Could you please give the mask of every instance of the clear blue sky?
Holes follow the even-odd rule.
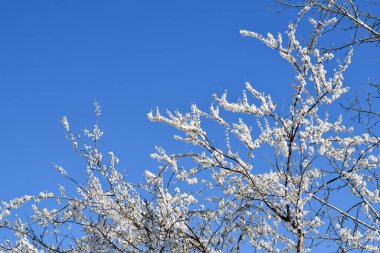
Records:
[[[70,174],[80,175],[84,167],[63,136],[63,129],[58,121],[61,116],[66,114],[73,128],[78,130],[92,125],[94,117],[92,103],[96,97],[102,107],[101,125],[105,133],[103,143],[104,151],[113,150],[121,160],[121,167],[127,171],[131,181],[137,181],[147,168],[154,170],[157,164],[148,157],[156,145],[173,147],[172,132],[169,127],[149,122],[146,117],[147,112],[158,105],[162,108],[188,110],[192,102],[196,102],[203,109],[207,110],[212,101],[211,94],[215,92],[219,94],[228,89],[234,98],[241,93],[245,81],[249,81],[258,89],[271,94],[279,103],[289,95],[292,69],[272,51],[253,39],[240,37],[239,29],[255,30],[262,33],[284,31],[290,20],[289,14],[271,14],[272,1],[243,0],[239,1],[203,1],[199,0],[169,1],[124,0],[102,1],[68,1],[59,0],[21,1],[0,1],[0,129],[1,139],[0,144],[1,172],[0,199],[5,200],[28,193],[37,193],[43,190],[55,190],[61,179],[50,162],[56,162],[66,168]],[[363,49],[356,52],[346,80],[359,89],[375,73],[380,61],[380,55]]]

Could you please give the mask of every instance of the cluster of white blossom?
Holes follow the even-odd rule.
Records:
[[[205,201],[218,203],[218,209],[208,212],[225,212],[227,221],[234,220],[235,225],[230,224],[228,229],[245,239],[255,248],[269,252],[295,250],[299,252],[306,252],[306,248],[316,246],[327,238],[343,250],[362,249],[378,251],[379,215],[377,211],[379,207],[379,174],[377,170],[379,166],[379,138],[371,137],[367,134],[356,135],[351,127],[345,127],[341,114],[337,120],[331,122],[326,108],[349,89],[343,85],[344,75],[351,61],[352,50],[348,51],[344,62],[329,72],[326,66],[335,57],[330,53],[321,53],[316,47],[318,37],[323,33],[323,28],[335,24],[335,19],[320,23],[311,19],[314,30],[312,37],[307,45],[302,45],[296,38],[296,24],[291,24],[287,33],[287,46],[284,46],[283,37],[280,33],[276,38],[270,33],[266,37],[253,32],[241,31],[242,35],[256,38],[275,50],[294,67],[296,72],[293,96],[287,114],[277,109],[271,97],[254,89],[250,84],[246,82],[246,88],[257,102],[249,102],[247,94],[244,90],[242,99],[237,102],[229,102],[225,93],[220,97],[213,95],[219,106],[211,106],[210,113],[202,112],[194,104],[191,113],[183,115],[179,112],[174,115],[169,113],[169,117],[162,116],[157,109],[157,114],[150,113],[148,117],[152,120],[168,124],[183,132],[176,139],[204,148],[204,153],[188,153],[185,157],[192,157],[198,167],[198,182],[203,182],[204,187],[214,189],[215,193]],[[215,121],[238,139],[244,146],[247,152],[231,152],[229,134],[226,140],[227,150],[215,145],[201,126],[202,118]],[[257,119],[257,127],[247,125],[241,117],[237,123],[229,123],[220,114],[220,107],[226,111],[251,115]],[[272,147],[274,156],[266,164],[256,158],[262,149],[268,152],[266,145]],[[336,201],[344,188],[351,193],[347,204]],[[179,168],[178,160],[182,156],[164,155],[168,157],[176,157],[175,168]],[[155,157],[173,167],[172,160]],[[339,224],[339,228],[328,226],[332,222]],[[248,216],[255,211],[255,221]],[[245,159],[239,153],[248,154]],[[222,208],[228,204],[228,211]],[[207,171],[211,171],[211,177]]]

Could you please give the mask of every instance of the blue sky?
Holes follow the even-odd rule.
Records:
[[[28,193],[35,193],[45,189],[53,190],[61,179],[52,167],[51,162],[58,162],[71,173],[80,173],[84,167],[63,136],[63,129],[59,123],[59,117],[66,115],[76,130],[92,126],[94,117],[92,104],[95,98],[101,103],[103,113],[101,124],[105,132],[104,143],[105,151],[112,150],[121,158],[123,167],[134,181],[148,168],[156,165],[149,157],[155,145],[170,145],[172,138],[168,128],[149,122],[146,117],[148,111],[158,105],[163,108],[188,110],[191,103],[196,102],[207,108],[212,100],[211,94],[215,92],[221,93],[226,89],[240,93],[245,81],[255,78],[255,65],[265,63],[272,64],[267,57],[274,58],[251,40],[239,37],[239,29],[256,27],[263,31],[262,20],[267,15],[266,4],[254,4],[250,1],[242,1],[238,4],[227,1],[159,1],[1,1],[0,6],[0,82],[1,88],[0,101],[1,119],[0,131],[2,135],[0,147],[2,182],[0,189],[1,199],[5,200]],[[283,24],[273,24],[273,27],[283,27]]]
[[[80,175],[84,167],[63,136],[63,129],[58,121],[61,116],[66,114],[73,128],[80,130],[93,124],[94,116],[92,103],[96,97],[102,107],[101,126],[105,132],[103,143],[104,151],[113,150],[121,160],[121,168],[126,170],[131,181],[137,181],[146,169],[154,169],[157,164],[148,157],[156,145],[170,148],[175,144],[172,139],[173,130],[168,127],[149,122],[146,116],[150,109],[157,107],[187,111],[194,102],[206,111],[212,101],[211,94],[216,93],[220,94],[226,89],[236,98],[241,92],[245,81],[249,81],[258,89],[270,94],[279,102],[286,100],[293,74],[291,68],[272,51],[256,41],[239,36],[239,29],[255,30],[261,33],[285,31],[292,15],[271,13],[275,6],[269,1],[199,1],[133,1],[125,0],[103,1],[0,1],[0,108],[1,122],[0,126],[1,140],[0,144],[1,172],[0,197],[5,200],[28,193],[37,193],[44,190],[55,190],[61,179],[50,163],[55,162],[66,168],[70,174]],[[368,79],[375,79],[377,74],[376,67],[380,62],[380,55],[363,48],[355,51],[352,65],[346,80],[357,89],[361,89]]]

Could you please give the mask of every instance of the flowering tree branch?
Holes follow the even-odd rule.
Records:
[[[366,133],[362,134],[343,124],[343,116],[329,115],[328,111],[348,89],[344,84],[344,74],[350,64],[353,51],[349,50],[344,60],[331,68],[332,52],[321,53],[318,47],[318,38],[339,21],[333,17],[322,22],[310,19],[313,30],[310,40],[304,44],[297,39],[297,22],[290,24],[284,35],[263,35],[242,29],[241,34],[258,40],[275,51],[293,67],[295,74],[293,85],[294,92],[289,98],[287,110],[279,109],[271,96],[257,90],[247,81],[241,100],[230,102],[227,93],[213,96],[215,101],[207,112],[193,104],[189,113],[173,112],[161,113],[159,109],[148,114],[149,120],[166,124],[178,130],[175,140],[192,145],[191,151],[170,154],[160,147],[150,156],[160,163],[159,169],[145,171],[145,180],[136,185],[127,182],[128,178],[118,168],[118,158],[111,152],[104,156],[98,145],[103,133],[99,125],[100,107],[95,103],[96,122],[93,128],[78,134],[73,131],[66,117],[61,118],[66,136],[75,151],[84,159],[85,179],[73,179],[60,165],[54,165],[60,174],[72,183],[73,189],[61,186],[58,194],[43,192],[35,196],[26,196],[2,204],[0,211],[0,231],[10,231],[10,237],[1,241],[0,248],[5,251],[22,252],[181,252],[240,252],[244,247],[264,252],[305,252],[325,244],[340,251],[360,250],[379,253],[380,234],[379,213],[380,201],[379,148],[380,138]],[[13,214],[30,201],[33,214],[26,221]],[[223,144],[215,140],[216,133],[207,130],[207,124],[216,124],[225,137]],[[49,209],[41,205],[50,201],[55,207]],[[304,6],[299,16],[309,11],[309,6]],[[234,122],[230,114],[237,114],[240,118]],[[341,202],[342,195],[350,197]]]

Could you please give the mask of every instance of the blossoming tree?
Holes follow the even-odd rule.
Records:
[[[359,251],[380,252],[380,246],[379,138],[367,133],[362,134],[343,124],[342,116],[329,115],[328,111],[348,89],[344,84],[344,73],[351,62],[352,50],[348,51],[343,62],[330,69],[327,63],[335,58],[333,54],[320,52],[316,46],[324,28],[334,26],[336,18],[322,21],[310,20],[313,30],[310,40],[303,45],[296,36],[297,22],[291,24],[285,34],[263,36],[253,32],[242,30],[241,35],[255,38],[275,51],[294,68],[293,94],[289,96],[288,109],[280,109],[270,96],[258,91],[247,82],[241,99],[235,102],[229,100],[226,93],[214,96],[215,102],[207,112],[193,104],[189,113],[169,112],[162,114],[157,110],[148,114],[150,120],[167,124],[178,130],[177,140],[192,146],[188,152],[169,154],[160,146],[152,156],[162,165],[157,169],[145,172],[145,181],[133,186],[117,167],[119,159],[111,152],[104,156],[97,145],[103,133],[99,127],[100,107],[95,103],[96,121],[93,130],[84,130],[84,138],[72,130],[66,118],[61,118],[67,138],[86,164],[86,180],[73,179],[61,166],[55,165],[59,172],[71,182],[76,191],[60,186],[58,195],[46,192],[19,198],[2,204],[0,211],[0,230],[3,237],[0,246],[3,251],[25,252],[245,252],[252,249],[261,252],[306,252],[325,245],[337,252]],[[216,123],[225,137],[223,143],[214,139],[206,125]],[[17,215],[17,209],[29,202],[34,213],[28,219]],[[232,113],[240,116],[236,122],[230,117]],[[307,5],[301,12],[299,18],[310,9]],[[49,203],[49,209],[43,203]]]

